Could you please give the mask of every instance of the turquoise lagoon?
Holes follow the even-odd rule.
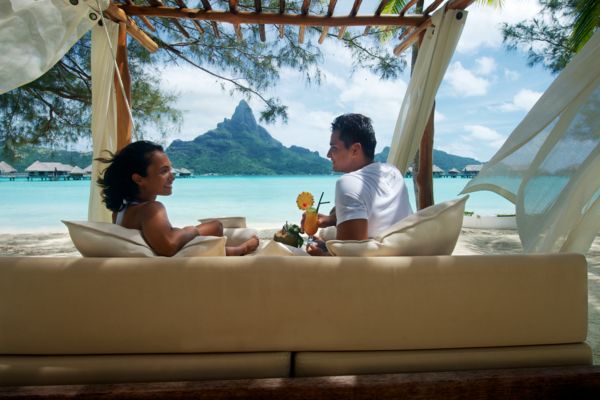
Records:
[[[324,191],[324,199],[333,202],[336,176],[205,176],[175,180],[172,196],[158,198],[166,205],[173,226],[181,226],[193,224],[200,218],[224,216],[246,216],[248,225],[257,228],[272,228],[280,226],[286,221],[297,223],[302,215],[294,203],[298,193],[308,191],[314,194],[317,201],[320,193]],[[51,232],[67,232],[61,220],[87,220],[87,212],[90,181],[27,181],[21,178],[14,181],[0,178],[0,233]],[[482,215],[514,214],[514,205],[496,194],[486,191],[473,193],[467,203],[466,209]],[[438,178],[433,180],[435,202],[440,202],[457,197],[469,180],[464,178]],[[414,209],[414,193],[411,179],[406,179],[411,200]],[[332,204],[323,206],[327,213]]]

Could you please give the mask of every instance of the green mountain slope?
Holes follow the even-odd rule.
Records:
[[[461,170],[467,165],[481,164],[483,163],[472,158],[464,157],[459,156],[450,154],[443,151],[434,149],[433,152],[433,164],[438,166],[446,172],[453,168]],[[375,160],[381,162],[386,162],[390,149],[389,147],[385,147],[381,153],[375,155]]]
[[[257,175],[331,174],[331,164],[328,160],[319,156],[318,152],[295,146],[286,147],[276,140],[261,126],[257,124],[251,109],[246,102],[242,100],[237,107],[231,119],[226,119],[214,129],[203,134],[190,141],[175,140],[166,150],[173,164],[178,167],[183,167],[193,170],[195,174]]]

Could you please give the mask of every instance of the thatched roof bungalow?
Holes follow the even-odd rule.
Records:
[[[70,165],[56,162],[44,162],[36,161],[24,170],[29,173],[29,176],[51,176],[49,175],[58,176],[67,175],[72,171],[74,167]]]
[[[17,172],[17,170],[7,163],[3,161],[0,161],[0,175],[6,175],[13,174]]]
[[[468,165],[463,168],[463,173],[465,176],[472,177],[476,176],[481,170],[481,169],[483,165],[481,164],[476,164],[474,165]]]

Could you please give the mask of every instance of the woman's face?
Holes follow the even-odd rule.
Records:
[[[146,177],[142,177],[134,173],[134,181],[138,184],[140,191],[140,197],[148,197],[160,195],[172,195],[172,185],[175,178],[171,171],[172,171],[172,166],[168,157],[164,152],[158,151],[154,151],[151,155]]]

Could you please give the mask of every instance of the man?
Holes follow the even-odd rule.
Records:
[[[370,119],[360,114],[346,114],[338,117],[333,121],[331,129],[330,148],[327,155],[332,161],[333,171],[345,173],[336,181],[335,204],[335,212],[330,215],[319,215],[319,227],[337,226],[336,240],[362,240],[377,236],[386,229],[412,213],[408,197],[408,192],[402,175],[398,169],[388,164],[373,162],[376,143],[375,135]],[[327,255],[323,241],[318,241],[307,249],[312,256]]]

